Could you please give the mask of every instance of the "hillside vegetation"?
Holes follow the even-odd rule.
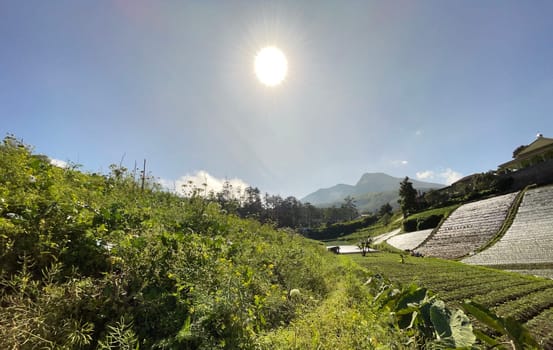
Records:
[[[251,219],[242,219],[226,213],[219,204],[196,195],[181,197],[161,190],[156,184],[146,183],[143,190],[132,174],[120,166],[112,166],[109,175],[87,174],[72,167],[63,169],[52,165],[47,157],[33,154],[30,148],[12,137],[6,137],[0,150],[0,349],[296,349],[317,348],[350,349],[413,349],[432,344],[453,347],[473,344],[472,327],[462,312],[450,310],[417,286],[402,287],[372,279],[369,271],[326,252],[324,247],[289,230],[278,230]],[[420,301],[420,309],[408,306],[408,301]]]

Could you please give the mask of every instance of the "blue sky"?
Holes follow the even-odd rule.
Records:
[[[52,158],[83,164],[85,170],[107,172],[110,164],[122,161],[129,168],[147,158],[149,171],[168,184],[198,173],[218,179],[238,179],[272,193],[301,197],[317,189],[340,183],[355,183],[363,172],[381,172],[445,183],[461,176],[492,169],[508,160],[516,146],[532,142],[538,132],[553,138],[553,1],[334,1],[278,2],[226,1],[5,1],[0,2],[0,133],[12,133]],[[286,82],[274,88],[263,87],[253,75],[254,53],[268,44],[280,47],[288,58],[289,70]]]

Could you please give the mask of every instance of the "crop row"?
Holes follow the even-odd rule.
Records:
[[[450,278],[446,280],[442,281],[437,281],[431,284],[431,288],[434,289],[439,290],[449,297],[451,295],[458,293],[469,293],[471,290],[474,294],[467,294],[467,297],[476,294],[479,294],[480,291],[485,290],[490,286],[494,287],[505,280],[500,276],[492,277],[488,276],[485,280],[487,285],[482,285],[482,279],[478,278],[470,279],[465,279],[461,285],[458,279]]]
[[[501,316],[512,317],[522,322],[528,321],[540,314],[544,310],[553,306],[553,288],[548,288],[548,289],[525,295],[515,300],[502,304],[494,309],[494,311]]]
[[[498,290],[503,290],[507,289],[511,292],[511,287],[530,288],[531,284],[526,281],[507,281],[503,280],[495,281],[489,281],[487,280],[480,285],[474,285],[466,288],[462,288],[455,291],[449,292],[442,298],[446,301],[460,301],[466,299],[475,299],[479,296],[488,294]]]
[[[538,269],[515,269],[509,271],[530,275],[548,278],[553,278],[553,269],[549,268],[542,268]]]
[[[431,258],[413,258],[409,256],[402,265],[397,254],[374,253],[369,257],[363,258],[359,256],[352,257],[355,261],[371,270],[400,283],[407,283],[414,282],[436,293],[438,297],[445,300],[454,305],[458,304],[468,298],[492,308],[500,315],[516,317],[520,322],[526,322],[529,329],[538,341],[543,341],[543,349],[553,349],[553,341],[550,334],[553,334],[553,301],[553,281],[504,271],[463,264],[456,262]],[[485,326],[475,322],[474,326],[483,331],[488,332]]]
[[[545,310],[533,319],[526,323],[526,327],[533,330],[533,332],[537,338],[541,338],[542,346],[544,348],[553,348],[553,308],[548,308],[550,309]]]
[[[503,288],[494,290],[484,294],[476,295],[472,300],[490,307],[497,306],[512,300],[515,300],[525,295],[553,287],[552,283],[548,281],[541,281],[537,282],[524,283],[517,285],[511,284],[507,288]]]

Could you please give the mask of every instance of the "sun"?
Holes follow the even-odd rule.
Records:
[[[268,46],[257,52],[254,62],[254,69],[257,77],[260,82],[270,87],[276,86],[283,82],[287,75],[288,67],[288,63],[285,55],[280,49],[274,46]]]

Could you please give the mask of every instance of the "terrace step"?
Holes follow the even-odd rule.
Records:
[[[423,230],[414,232],[399,234],[389,238],[386,242],[396,248],[404,250],[412,250],[422,243],[430,234],[432,232],[432,228],[427,230]]]
[[[518,269],[523,270],[523,265],[549,264],[553,263],[553,186],[549,186],[527,190],[512,224],[503,237],[491,247],[462,261],[466,263],[490,266],[497,265],[518,265]]]
[[[494,237],[500,229],[508,214],[509,210],[519,192],[516,192],[462,205],[453,212],[429,239],[416,249],[416,251],[426,256],[431,256],[450,259],[456,259],[467,255],[484,245]]]

